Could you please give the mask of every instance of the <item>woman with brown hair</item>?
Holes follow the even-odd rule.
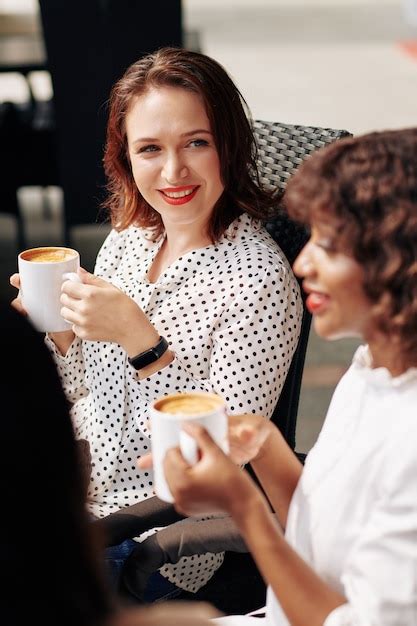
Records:
[[[268,502],[248,476],[219,449],[201,427],[183,427],[196,439],[202,454],[199,463],[189,468],[177,448],[168,453],[165,466],[168,482],[180,513],[197,514],[223,510],[232,516],[269,586],[266,623],[276,626],[415,626],[417,609],[417,147],[417,129],[380,132],[342,140],[311,155],[288,183],[285,200],[290,216],[311,226],[311,237],[293,266],[302,281],[317,334],[329,340],[356,335],[365,341],[353,357],[353,363],[336,388],[319,438],[302,467],[276,428],[258,415],[230,417],[230,438],[233,461],[240,463],[250,461],[276,513],[272,516]],[[241,625],[261,622],[246,615],[218,619],[220,624]]]
[[[73,324],[72,332],[51,334],[46,338],[55,358],[67,396],[73,404],[72,414],[78,437],[89,440],[92,458],[92,475],[87,498],[92,515],[100,517],[153,495],[152,471],[138,471],[135,459],[149,450],[151,437],[147,424],[148,403],[157,396],[181,390],[213,390],[225,398],[230,413],[252,412],[272,415],[298,340],[302,307],[298,285],[286,258],[261,224],[278,199],[260,186],[256,165],[256,146],[244,100],[225,70],[210,57],[181,49],[167,48],[145,57],[130,66],[112,91],[104,162],[109,184],[108,202],[113,228],[98,255],[94,276],[80,270],[81,284],[68,281],[63,284],[62,315]],[[194,592],[206,582],[222,562],[222,553],[184,559],[153,577],[148,600],[177,593],[180,588]],[[130,540],[106,553],[116,576],[136,542]]]

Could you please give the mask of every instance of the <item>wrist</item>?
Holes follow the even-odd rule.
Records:
[[[158,360],[167,352],[169,345],[166,339],[162,336],[158,336],[158,338],[154,344],[136,354],[128,356],[128,360],[131,365],[137,370],[141,370],[145,368]]]
[[[168,349],[161,357],[154,362],[142,369],[137,371],[137,375],[140,380],[144,379],[149,377],[156,372],[161,370],[171,363],[175,357],[174,353]]]
[[[119,345],[124,349],[128,357],[132,358],[141,353],[153,347],[158,343],[160,336],[154,328],[146,332],[140,332],[143,330],[138,326],[138,332],[132,331],[124,337],[122,341],[118,341]],[[131,329],[136,327],[130,326]]]
[[[55,345],[58,350],[62,356],[65,356],[68,350],[74,341],[75,336],[74,331],[71,330],[67,331],[58,332],[50,333],[46,333],[46,337],[48,337]]]
[[[267,435],[266,435],[262,444],[256,456],[250,461],[254,469],[257,463],[261,463],[265,458],[269,456],[270,452],[274,447],[274,441],[278,435],[280,438],[280,432],[271,420],[267,420],[264,427],[267,431]]]
[[[253,493],[242,502],[238,507],[234,507],[230,514],[244,539],[249,545],[254,533],[257,534],[256,529],[266,524],[270,524],[273,516],[270,506],[266,499],[257,487],[253,484]],[[275,518],[272,524],[276,524]]]
[[[228,512],[238,525],[239,526],[245,526],[245,521],[253,510],[263,506],[264,497],[260,491],[244,469],[241,469],[241,475],[239,483],[229,492],[234,494],[228,500]]]

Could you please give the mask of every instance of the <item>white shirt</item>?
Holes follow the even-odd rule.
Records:
[[[88,498],[92,513],[99,517],[153,495],[152,470],[140,471],[136,466],[136,459],[150,450],[151,436],[147,428],[148,403],[157,397],[180,390],[206,390],[216,392],[225,398],[230,413],[254,412],[270,417],[276,404],[296,346],[301,325],[302,305],[298,284],[282,252],[261,224],[245,214],[232,223],[218,243],[184,254],[152,284],[147,279],[147,273],[162,243],[151,241],[149,231],[131,227],[119,233],[111,231],[98,254],[95,273],[114,284],[135,300],[161,335],[166,337],[175,355],[174,361],[160,371],[141,381],[128,362],[126,353],[115,343],[75,340],[65,357],[60,356],[49,340],[67,396],[73,404],[72,414],[77,436],[90,441],[93,469]],[[180,587],[194,592],[207,581],[223,560],[222,554],[209,554],[202,557],[190,557],[163,569],[162,573]]]
[[[355,354],[352,365],[335,390],[324,425],[317,442],[308,455],[305,467],[290,506],[286,532],[287,540],[324,581],[347,598],[347,603],[333,611],[324,622],[324,626],[415,626],[417,622],[417,368],[411,369],[399,377],[392,377],[385,368],[371,369],[371,359],[367,347],[361,346]],[[252,620],[253,625],[264,623],[276,626],[285,626],[289,624],[272,591],[268,589],[266,620]],[[220,619],[217,623],[241,626],[250,623],[248,616],[242,620],[232,617],[228,621]]]

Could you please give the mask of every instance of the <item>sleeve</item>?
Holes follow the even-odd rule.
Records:
[[[275,265],[254,276],[246,277],[245,284],[239,285],[239,292],[224,311],[212,333],[212,346],[208,378],[193,378],[184,362],[178,356],[165,368],[145,379],[138,380],[146,400],[150,401],[159,395],[175,392],[179,389],[213,391],[225,398],[229,411],[237,413],[250,412],[271,416],[286,377],[298,339],[301,326],[302,305],[298,284],[291,271],[279,265]]]
[[[357,545],[353,547],[342,576],[342,582],[348,602],[330,613],[323,626],[394,626],[415,624],[417,612],[417,473],[416,435],[415,430],[405,437],[402,441],[390,446],[389,454],[384,455],[382,466],[382,494],[364,528]]]
[[[117,269],[122,259],[125,250],[126,244],[127,231],[116,232],[118,231],[112,229],[104,241],[97,255],[94,270],[94,274],[103,278],[103,279],[111,281],[113,275]]]
[[[82,340],[76,337],[70,347],[65,356],[58,351],[53,341],[46,335],[45,342],[51,353],[58,371],[64,391],[69,402],[73,405],[79,400],[88,395],[89,391],[85,383],[85,377],[86,373],[82,348]],[[109,279],[112,273],[118,265],[124,248],[124,236],[112,229],[107,236],[97,256],[95,271],[98,275],[105,277]]]
[[[72,343],[65,356],[58,351],[54,342],[46,334],[45,342],[52,355],[54,361],[66,396],[69,402],[73,404],[82,398],[90,393],[85,385],[85,371],[84,360],[82,352],[82,340],[76,337]]]

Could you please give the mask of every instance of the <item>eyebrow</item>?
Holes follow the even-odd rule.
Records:
[[[197,134],[201,134],[212,135],[211,131],[210,131],[206,129],[194,129],[196,130],[189,131],[180,135],[180,137],[184,137],[184,138],[192,136]],[[160,140],[159,139],[154,137],[140,137],[133,141],[131,145],[135,146],[140,143],[156,142]]]

